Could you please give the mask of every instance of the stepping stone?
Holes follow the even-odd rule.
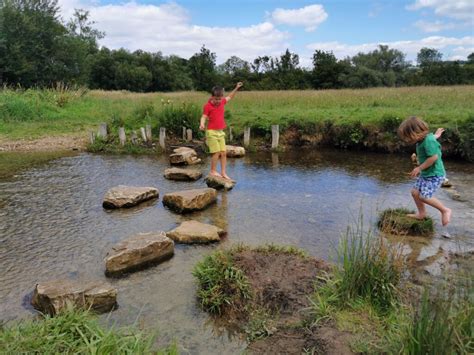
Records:
[[[382,211],[379,217],[378,226],[382,232],[394,235],[404,236],[408,235],[415,236],[432,236],[434,229],[434,225],[433,221],[430,217],[420,220],[406,216],[408,214],[415,213],[415,211],[411,211],[403,208],[397,208],[395,209],[389,209]]]
[[[213,175],[208,175],[205,180],[206,183],[208,187],[213,188],[218,190],[222,190],[222,189],[227,191],[232,189],[235,185],[236,183],[233,181],[225,179],[221,177],[211,176]]]
[[[106,312],[113,310],[116,306],[117,290],[109,284],[100,281],[90,282],[80,282],[68,280],[55,280],[53,281],[43,282],[36,285],[31,303],[33,307],[44,313],[54,316],[71,305],[76,308],[85,309],[91,309],[99,313]]]
[[[209,224],[205,224],[197,221],[192,220],[183,222],[180,226],[166,233],[168,237],[178,243],[192,244],[193,243],[205,243],[216,242],[220,241],[220,237],[226,232],[224,230],[218,227]]]
[[[202,176],[202,172],[198,170],[194,169],[171,168],[170,168],[165,170],[164,176],[165,178],[170,180],[185,181],[194,181],[200,179]]]
[[[201,161],[202,160],[197,157],[197,154],[195,150],[191,148],[185,147],[181,147],[173,150],[173,154],[170,155],[170,164],[175,165],[192,165],[200,163]]]
[[[226,145],[226,155],[227,157],[236,158],[245,156],[245,148],[243,147],[238,146]]]
[[[204,209],[213,203],[217,201],[217,191],[212,188],[205,188],[201,189],[197,189],[181,191],[165,194],[163,197],[163,204],[173,210],[179,213],[184,213]]]
[[[110,189],[104,196],[103,207],[108,209],[125,208],[132,207],[142,202],[155,198],[159,198],[159,192],[157,188],[151,187],[137,187],[120,185]]]
[[[113,276],[118,274],[142,269],[149,265],[158,263],[172,257],[174,253],[174,242],[166,236],[165,232],[157,232],[141,233],[133,236],[115,245],[105,258],[106,268],[105,272],[107,276]]]
[[[454,186],[453,185],[449,180],[450,179],[445,178],[441,185],[441,187],[445,188],[449,188]]]

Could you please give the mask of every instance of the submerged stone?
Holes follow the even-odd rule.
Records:
[[[219,190],[230,190],[235,186],[236,182],[232,180],[225,179],[225,178],[208,175],[205,180],[206,183],[208,187],[213,188]]]
[[[176,228],[166,233],[167,236],[176,242],[189,244],[192,243],[207,243],[220,241],[220,236],[225,234],[224,230],[218,227],[208,224],[203,223],[196,221],[192,220],[190,221],[186,221]]]
[[[197,157],[197,154],[195,150],[191,148],[185,147],[181,147],[173,150],[173,154],[170,155],[170,164],[175,165],[192,165],[200,163],[201,161],[202,160]]]
[[[155,198],[159,198],[159,192],[157,188],[151,187],[137,187],[120,185],[109,189],[104,198],[103,203],[103,207],[108,209],[125,208],[132,207],[142,202]]]
[[[157,232],[141,233],[133,236],[113,246],[111,251],[107,255],[105,259],[106,267],[106,275],[114,275],[141,269],[151,264],[155,264],[168,259],[172,257],[174,253],[174,242],[166,236],[165,232]]]
[[[245,148],[243,147],[238,146],[226,145],[226,155],[227,157],[236,158],[245,156]]]
[[[429,217],[422,220],[415,219],[407,216],[408,215],[416,212],[401,208],[395,209],[388,209],[382,212],[378,222],[378,226],[380,230],[386,233],[398,235],[429,236],[433,234],[434,230],[433,220]]]
[[[102,282],[81,282],[66,280],[55,280],[53,281],[43,282],[36,285],[31,303],[34,307],[42,312],[53,316],[70,306],[81,309],[91,309],[97,312],[107,312],[111,310],[116,306],[117,290],[109,284]]]
[[[173,210],[180,213],[184,213],[204,209],[215,202],[216,202],[217,198],[217,191],[212,188],[204,188],[202,189],[197,189],[181,191],[165,194],[163,197],[163,204]]]
[[[194,181],[200,179],[202,176],[202,172],[198,170],[194,169],[171,168],[170,168],[165,170],[164,176],[166,179],[180,181]]]

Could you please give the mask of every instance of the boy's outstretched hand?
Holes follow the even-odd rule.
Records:
[[[438,128],[434,134],[434,137],[437,139],[439,139],[444,132],[446,130],[443,128]]]
[[[238,82],[236,85],[236,89],[240,89],[243,85],[243,82]]]

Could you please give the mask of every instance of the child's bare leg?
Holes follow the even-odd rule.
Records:
[[[226,173],[226,151],[221,151],[220,154],[221,172],[222,177],[226,178],[224,179],[232,180]]]
[[[211,157],[211,166],[210,175],[218,177],[223,177],[217,171],[217,164],[219,160],[220,154],[220,152],[215,152],[217,153],[213,153]]]
[[[415,189],[412,189],[411,192],[413,198],[418,210],[418,214],[409,214],[406,216],[418,219],[424,219],[426,216],[426,210],[424,202],[421,199],[419,191]]]
[[[445,226],[450,222],[452,211],[448,208],[443,205],[439,200],[433,197],[429,198],[424,198],[420,196],[421,201],[437,209],[441,212],[442,225]]]

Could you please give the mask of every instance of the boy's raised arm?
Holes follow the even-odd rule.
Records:
[[[228,101],[234,97],[236,93],[243,85],[243,83],[242,82],[238,82],[235,87],[232,91],[226,98],[227,102]]]

